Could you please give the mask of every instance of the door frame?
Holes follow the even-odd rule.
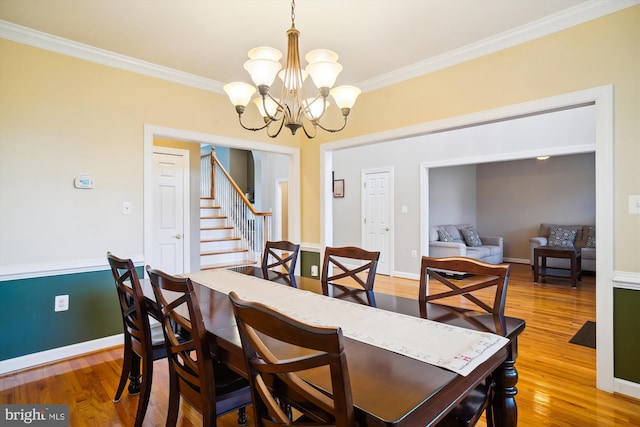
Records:
[[[143,212],[144,254],[145,264],[150,264],[152,255],[151,248],[153,199],[152,176],[152,156],[154,148],[153,142],[156,137],[165,138],[198,144],[204,144],[249,150],[255,150],[288,155],[288,165],[289,187],[289,232],[291,240],[300,242],[301,234],[300,156],[300,149],[292,147],[254,141],[236,139],[224,136],[165,127],[145,123],[143,139],[143,165],[144,183]]]
[[[363,225],[361,228],[361,243],[362,247],[366,247],[366,231],[364,225],[366,198],[366,193],[364,189],[367,174],[380,173],[388,173],[389,177],[389,207],[389,227],[390,227],[388,239],[388,251],[387,255],[388,259],[387,265],[388,269],[387,273],[378,271],[381,274],[388,274],[389,276],[393,276],[394,268],[394,249],[395,245],[394,237],[395,219],[394,221],[395,204],[394,167],[381,167],[377,168],[362,169],[361,173],[361,224]]]
[[[520,103],[443,119],[327,143],[320,146],[320,172],[321,246],[332,245],[332,212],[330,180],[333,160],[333,151],[454,129],[459,127],[476,125],[495,120],[507,120],[517,118],[524,115],[548,112],[559,109],[593,103],[596,108],[595,126],[596,130],[595,146],[596,158],[596,226],[602,240],[598,240],[596,274],[596,315],[597,325],[596,370],[597,388],[606,392],[622,391],[623,387],[614,377],[613,324],[613,291],[618,281],[625,282],[614,271],[614,181],[613,158],[614,134],[613,136],[614,116],[613,84],[596,87]],[[428,225],[428,201],[421,197],[421,217]],[[425,174],[428,182],[428,168],[420,167],[420,173]],[[424,242],[424,233],[429,232],[421,227],[421,242]],[[506,152],[503,160],[508,160]],[[422,253],[427,254],[422,247]]]

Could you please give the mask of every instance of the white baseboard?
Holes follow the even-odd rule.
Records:
[[[0,375],[7,373],[41,365],[103,349],[123,344],[124,334],[119,334],[111,336],[66,346],[18,357],[11,359],[0,361]]]
[[[406,279],[415,280],[420,280],[420,276],[419,274],[404,272],[398,271],[394,271],[392,274],[393,277],[397,277]]]
[[[504,258],[503,261],[505,262],[512,263],[527,264],[531,263],[529,259],[511,258]]]
[[[614,392],[622,394],[635,398],[640,399],[640,384],[618,378],[614,378]]]

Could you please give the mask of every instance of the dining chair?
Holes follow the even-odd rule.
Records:
[[[295,277],[295,269],[299,252],[300,245],[287,241],[267,241],[265,245],[261,266],[264,279],[278,281],[283,278],[290,286],[297,287]]]
[[[143,292],[137,272],[131,259],[123,259],[115,256],[107,251],[107,256],[115,283],[121,310],[124,332],[124,348],[123,363],[118,387],[113,401],[118,403],[128,379],[130,380],[128,390],[130,395],[140,394],[135,422],[136,427],[141,426],[146,413],[151,391],[153,372],[153,361],[167,357],[161,325],[157,323],[151,326]],[[140,373],[143,377],[140,383]]]
[[[229,295],[233,308],[240,336],[252,393],[256,427],[288,426],[293,425],[351,427],[355,426],[355,416],[343,336],[340,327],[327,327],[310,325],[289,317],[261,303],[241,300],[233,290]],[[301,372],[316,375],[326,375],[329,380],[326,393],[310,385],[300,377]]]
[[[329,295],[329,285],[332,285],[332,291],[339,290],[343,293],[337,296],[334,292],[332,296],[342,298],[348,296],[357,296],[365,291],[369,305],[375,306],[375,298],[373,292],[376,271],[379,258],[381,252],[372,252],[357,247],[350,246],[346,247],[326,247],[325,250],[321,280],[322,290],[324,295]],[[356,285],[355,289],[352,285]]]
[[[191,279],[171,275],[147,266],[146,268],[160,312],[169,364],[169,401],[166,427],[175,426],[177,421],[181,397],[203,414],[203,427],[215,426],[218,416],[238,409],[238,424],[246,425],[246,406],[252,402],[248,381],[219,362],[211,350],[198,300]]]
[[[419,301],[431,303],[438,300],[446,305],[463,308],[481,309],[493,315],[497,333],[504,334],[504,313],[506,302],[506,295],[510,269],[510,264],[490,264],[469,257],[448,257],[442,258],[422,257],[421,265],[419,291]],[[487,408],[492,395],[493,379],[489,377],[477,387],[437,424],[441,427],[456,426],[474,426]],[[450,290],[429,293],[429,281],[431,277]],[[486,411],[487,426],[493,427],[493,417],[490,411]]]

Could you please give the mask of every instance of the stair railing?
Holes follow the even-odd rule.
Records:
[[[217,204],[227,218],[227,226],[234,227],[234,237],[241,237],[242,248],[248,250],[250,259],[258,262],[265,245],[271,234],[271,212],[258,212],[220,162],[215,155],[215,150],[209,155],[201,156],[201,197],[211,198],[215,199]]]

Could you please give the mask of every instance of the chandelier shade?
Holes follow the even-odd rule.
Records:
[[[227,84],[223,87],[238,114],[240,125],[245,129],[252,131],[266,130],[269,137],[275,138],[285,126],[295,135],[301,127],[308,138],[316,137],[317,127],[329,132],[338,132],[345,128],[350,112],[361,90],[353,86],[333,87],[343,67],[338,62],[338,55],[329,49],[315,49],[306,54],[305,59],[308,63],[305,69],[301,68],[298,44],[299,32],[295,27],[295,0],[291,3],[291,27],[287,32],[288,46],[284,69],[280,61],[282,54],[279,50],[269,47],[258,47],[250,50],[244,66],[257,88],[244,82],[235,82]],[[333,129],[323,126],[320,122],[331,103],[327,99],[329,95],[333,97],[342,114],[344,121],[341,127]],[[258,127],[248,127],[243,122],[243,112],[257,91],[258,95],[253,101],[265,123]],[[308,75],[318,93],[312,97],[306,97],[304,85]],[[275,97],[272,90],[277,75],[281,85],[279,97]]]

